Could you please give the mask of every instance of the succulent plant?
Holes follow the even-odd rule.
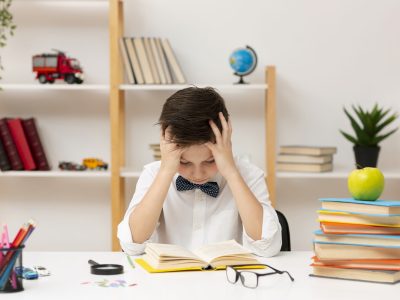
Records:
[[[381,141],[385,139],[397,131],[398,127],[386,133],[381,133],[382,130],[398,118],[397,112],[391,113],[391,109],[384,109],[375,104],[373,108],[369,111],[362,108],[358,104],[358,106],[351,105],[356,117],[354,117],[347,111],[345,107],[343,108],[345,113],[349,119],[355,134],[355,136],[349,134],[341,130],[340,131],[344,137],[356,146],[377,147]]]

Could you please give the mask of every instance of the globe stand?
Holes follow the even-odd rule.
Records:
[[[240,75],[236,73],[234,73],[234,75],[239,76],[239,81],[233,84],[248,84],[248,82],[245,82],[243,79],[243,75]]]

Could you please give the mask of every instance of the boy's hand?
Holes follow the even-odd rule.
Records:
[[[161,170],[167,171],[169,173],[173,175],[178,172],[178,169],[180,165],[180,161],[182,153],[184,152],[184,148],[180,148],[173,142],[169,128],[166,128],[164,135],[161,131],[160,143],[161,157]]]
[[[232,148],[231,138],[232,132],[232,126],[230,120],[227,122],[225,118],[220,111],[219,116],[222,126],[222,135],[216,124],[210,119],[210,125],[215,135],[216,139],[216,143],[214,144],[210,142],[204,144],[211,150],[218,169],[222,176],[226,179],[230,176],[237,174],[238,171],[233,157]]]

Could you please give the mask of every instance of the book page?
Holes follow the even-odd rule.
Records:
[[[145,253],[152,253],[159,257],[164,257],[185,258],[193,258],[197,260],[199,260],[199,259],[195,254],[181,246],[177,245],[167,244],[152,243],[148,243],[146,249]]]
[[[193,252],[200,258],[209,263],[213,260],[218,257],[225,256],[233,256],[246,254],[248,255],[252,253],[243,247],[238,243],[234,240],[231,240],[218,243],[207,245],[200,248]]]

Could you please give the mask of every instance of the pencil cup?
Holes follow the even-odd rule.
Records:
[[[22,256],[22,252],[24,245],[19,247],[11,248],[0,248],[0,292],[5,293],[18,292],[24,290],[23,286],[22,269],[23,271]]]

